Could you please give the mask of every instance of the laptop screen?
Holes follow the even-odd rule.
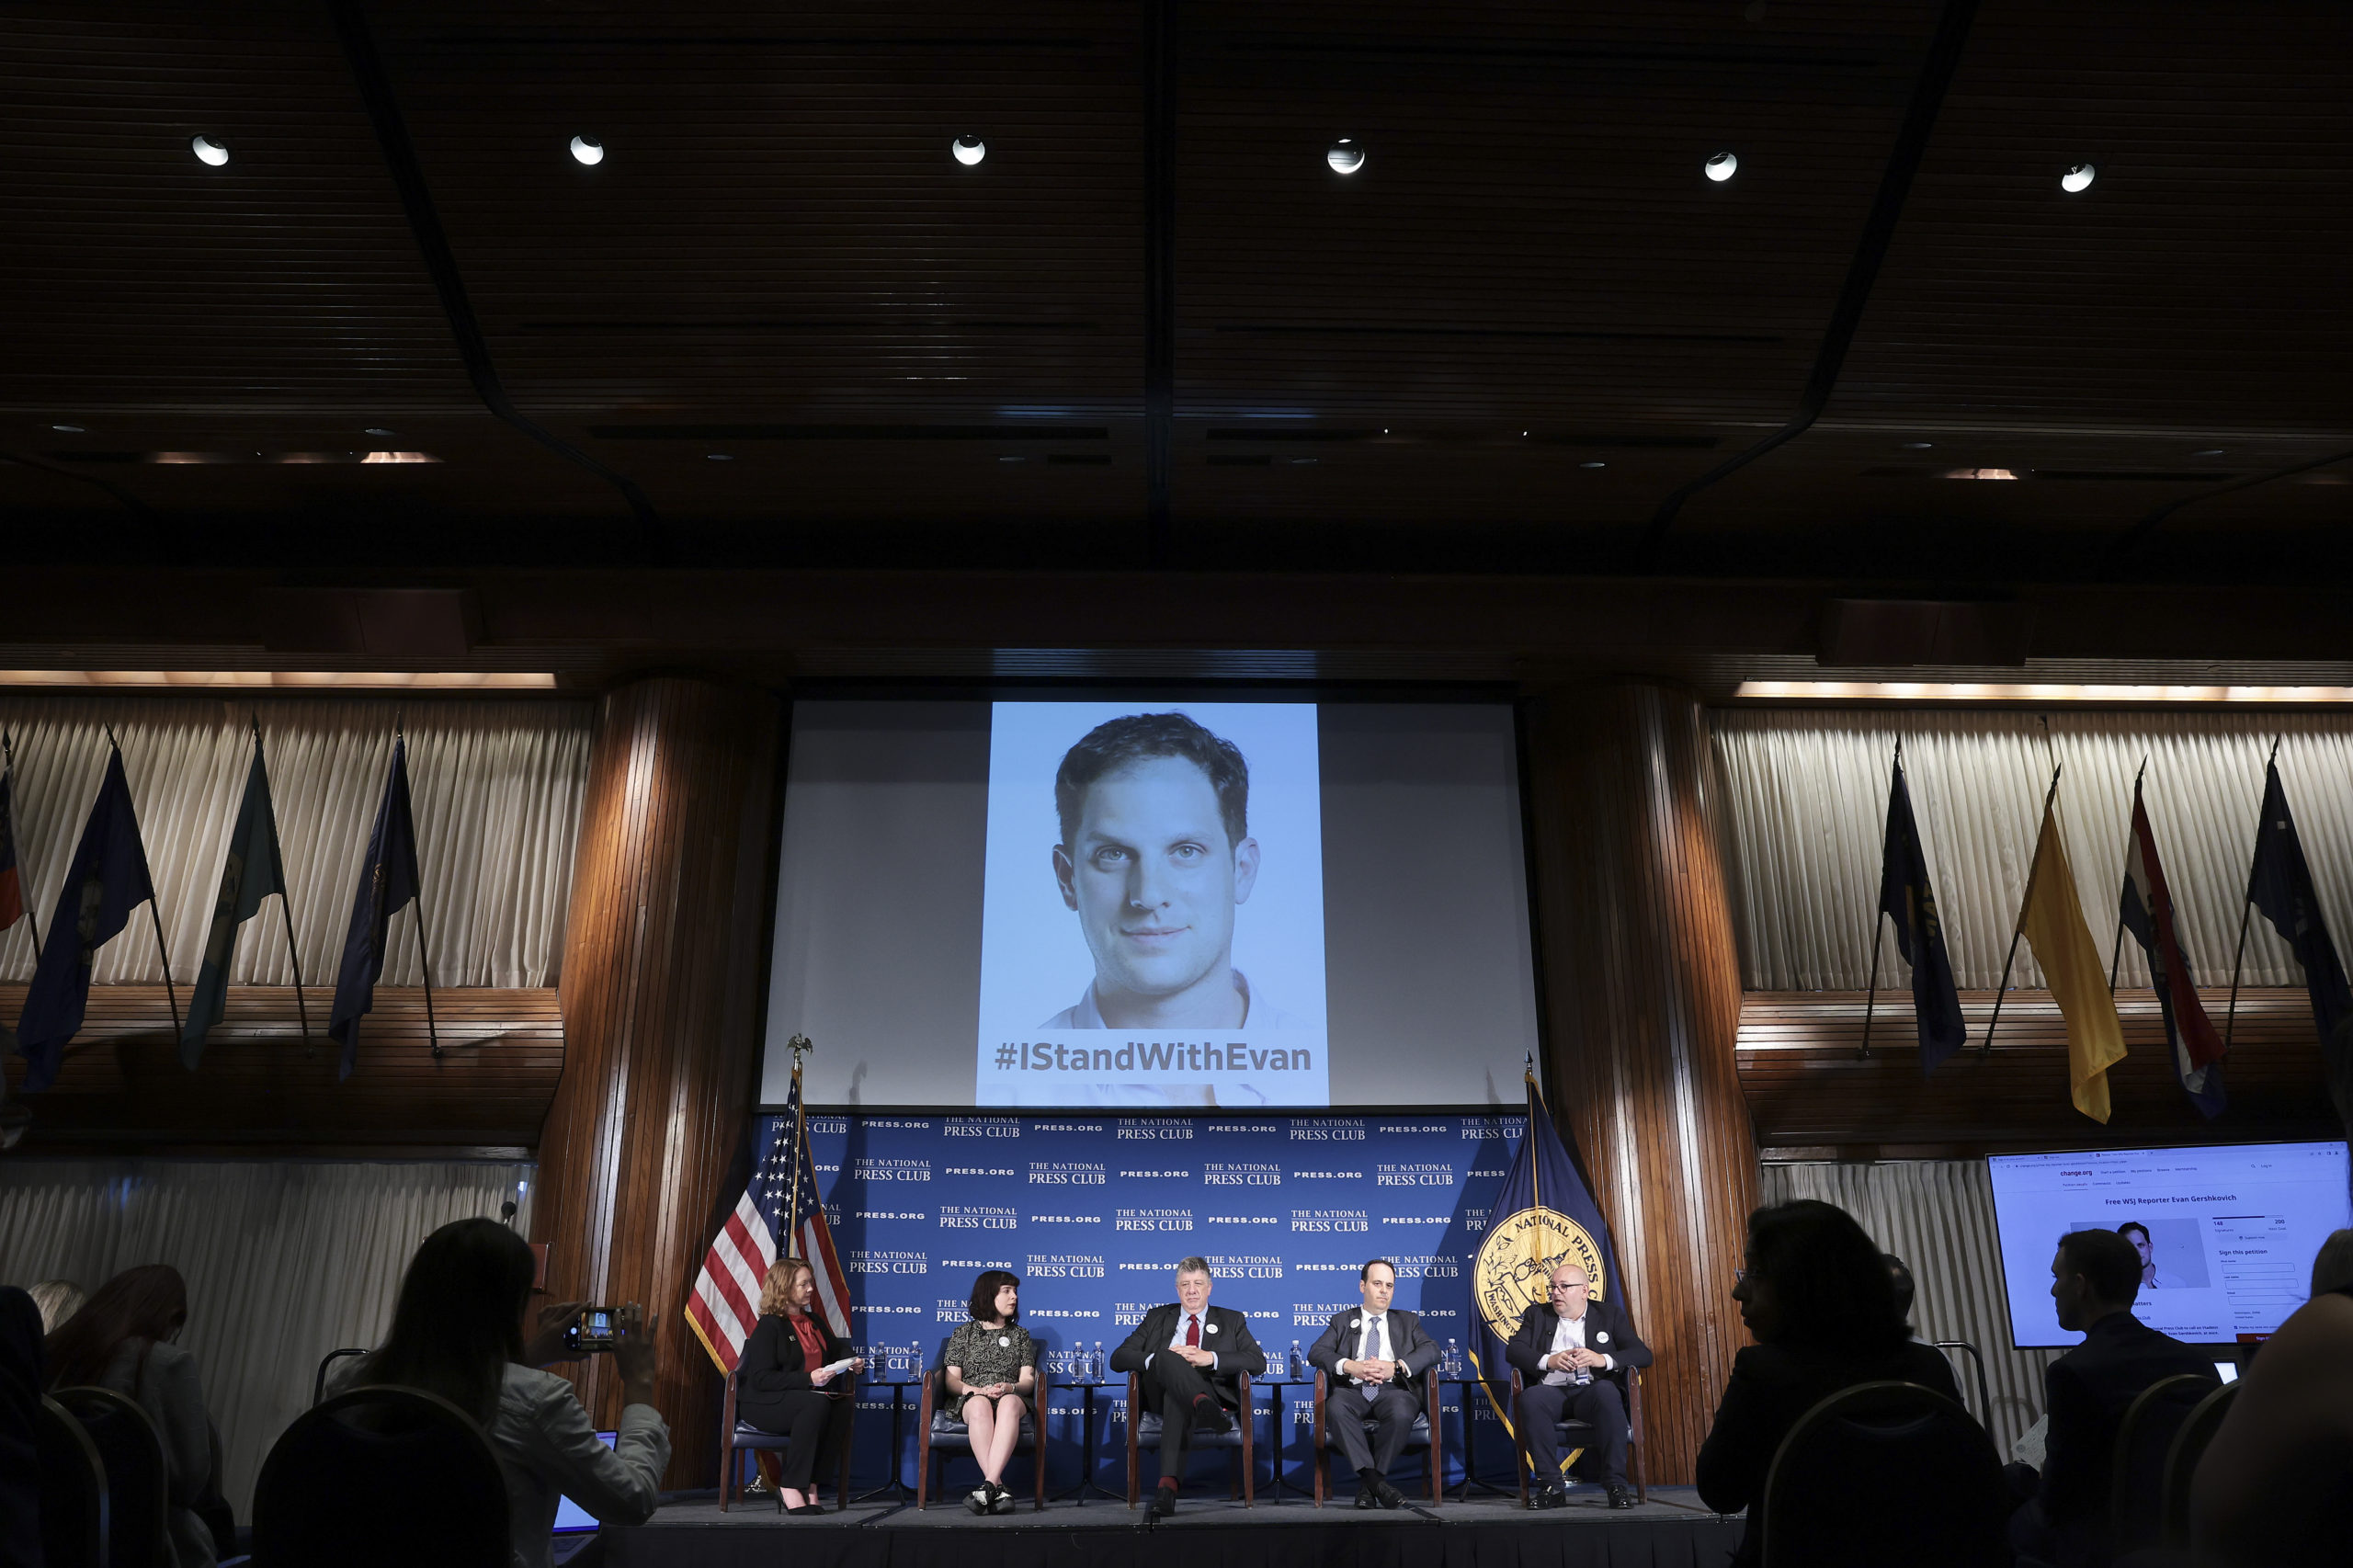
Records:
[[[598,1523],[588,1512],[566,1495],[560,1499],[552,1528],[555,1534],[561,1535],[597,1530]],[[597,1432],[597,1436],[608,1449],[616,1446],[617,1431]]]

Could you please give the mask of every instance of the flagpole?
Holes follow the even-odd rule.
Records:
[[[2142,800],[2142,783],[2148,759],[2146,754],[2136,775],[2132,814],[2128,820],[2124,865],[2129,872],[2133,839]],[[2121,940],[2124,933],[2123,895],[2120,892],[2119,909],[2109,983],[2111,996],[2115,994],[2120,960]]]
[[[311,1038],[294,925],[290,911],[290,883],[285,873],[277,831],[273,803],[269,806],[272,849],[278,858],[276,870],[281,904],[281,914],[289,949],[302,1040],[307,1045]],[[256,713],[251,717],[256,761],[262,761],[263,742]]]
[[[1873,932],[1872,953],[1862,1036],[1857,1053],[1858,1060],[1870,1060],[1870,1043],[1875,1006],[1876,987],[1885,928],[1884,911],[1880,900],[1874,900],[1871,918]],[[1902,738],[1899,734],[1896,740],[1891,766],[1890,805],[1891,812],[1895,781],[1900,773]],[[1885,869],[1883,849],[1882,883],[1881,892],[1883,899]],[[1885,826],[1883,823],[1882,846],[1885,842]]]
[[[1531,1150],[1529,1165],[1530,1182],[1531,1207],[1541,1210],[1540,1162],[1532,1154],[1533,1144],[1525,1142],[1533,1139],[1538,1116],[1542,1108],[1540,1093],[1534,1073],[1534,1060],[1531,1051],[1527,1057],[1524,1071],[1524,1081],[1528,1093],[1528,1126],[1524,1135],[1524,1145]]]
[[[793,1142],[792,1177],[790,1204],[786,1211],[787,1233],[784,1257],[797,1257],[799,1223],[798,1206],[801,1171],[803,1164],[806,1112],[805,1096],[802,1091],[802,1061],[812,1045],[805,1036],[795,1034],[787,1043],[793,1055],[792,1094],[796,1116]]]
[[[13,739],[10,733],[0,729],[0,776],[6,781],[9,819],[7,825],[13,841],[17,819],[14,784]],[[42,954],[38,925],[36,899],[27,898],[25,904],[25,913],[29,925],[37,966]],[[20,890],[24,888],[28,881],[23,850],[17,852]]]
[[[2036,850],[2029,871],[2001,979],[1997,986],[1995,1001],[1987,1033],[1981,1048],[1981,1056],[1990,1052],[2018,944],[2023,933],[2023,921],[2031,898],[2039,866],[2042,828],[2050,824],[2052,801],[2054,798],[2063,765],[2054,762],[2053,775],[2046,795],[2043,816],[2038,829]]]
[[[2254,898],[2255,865],[2259,862],[2262,833],[2262,807],[2259,802],[2256,836],[2256,846],[2251,858],[2250,870],[2234,960],[2230,996],[2226,1017],[2223,1049],[2228,1051],[2234,1029],[2235,1006],[2239,991],[2244,957]],[[2266,791],[2268,796],[2270,771],[2275,765],[2282,737],[2276,735],[2274,745],[2267,760]]]
[[[157,943],[173,1024],[173,1039],[180,1038],[182,1028],[168,954],[160,920],[159,905],[160,896],[154,889],[151,870],[149,876],[151,925]],[[109,724],[105,731],[112,752],[119,760],[120,749]],[[144,858],[143,841],[141,846],[142,862]],[[135,802],[132,809],[135,821]]]

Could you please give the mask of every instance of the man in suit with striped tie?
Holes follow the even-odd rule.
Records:
[[[1109,1359],[1112,1370],[1139,1373],[1139,1402],[1142,1409],[1157,1409],[1163,1420],[1157,1487],[1147,1512],[1154,1520],[1173,1515],[1188,1448],[1196,1428],[1214,1434],[1230,1431],[1240,1403],[1238,1374],[1263,1375],[1266,1360],[1243,1312],[1207,1305],[1212,1283],[1206,1259],[1193,1256],[1177,1265],[1177,1302],[1153,1309]]]
[[[1413,1424],[1421,1403],[1414,1390],[1439,1355],[1438,1346],[1423,1331],[1416,1313],[1391,1307],[1396,1278],[1393,1264],[1375,1258],[1360,1268],[1361,1309],[1337,1312],[1307,1355],[1309,1361],[1328,1375],[1325,1409],[1334,1437],[1360,1480],[1355,1506],[1396,1509],[1405,1501],[1386,1475]]]

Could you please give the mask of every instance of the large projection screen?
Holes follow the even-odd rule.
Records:
[[[809,1037],[808,1099],[832,1107],[1221,1108],[1518,1104],[1521,1063],[1538,1041],[1513,710],[1505,703],[1109,700],[1094,694],[998,701],[812,700],[794,705],[761,1085],[764,1103],[781,1104],[790,1087],[790,1037]]]

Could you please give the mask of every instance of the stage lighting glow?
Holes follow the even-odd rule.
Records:
[[[2061,184],[2063,190],[2069,193],[2079,193],[2089,187],[2094,181],[2097,172],[2096,166],[2089,163],[2082,163],[2069,168],[2062,177]]]
[[[1738,160],[1735,154],[1728,151],[1719,153],[1710,157],[1704,166],[1705,176],[1711,181],[1719,183],[1730,180],[1738,169]]]
[[[199,135],[191,140],[191,150],[199,160],[209,166],[219,167],[229,162],[229,151],[224,144],[206,136]]]
[[[600,141],[576,134],[571,138],[569,146],[572,156],[580,164],[586,166],[593,166],[602,163],[606,153]]]
[[[967,166],[978,165],[986,156],[986,144],[980,136],[967,134],[957,138],[952,146],[952,153],[958,163]]]
[[[2036,683],[1884,682],[1819,680],[1751,680],[1742,682],[1733,695],[1741,699],[1818,701],[1964,702],[2242,703],[2314,705],[2353,702],[2353,686],[2222,686]]]
[[[1365,165],[1366,153],[1361,144],[1353,139],[1343,137],[1335,141],[1327,151],[1326,159],[1328,165],[1336,173],[1344,176],[1355,174]]]

